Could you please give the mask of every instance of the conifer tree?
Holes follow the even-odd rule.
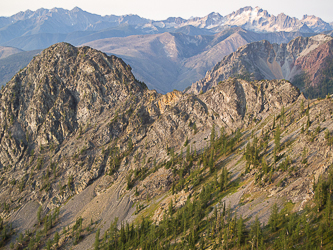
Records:
[[[319,179],[315,189],[315,199],[317,207],[317,211],[320,212],[320,211],[323,207],[324,206],[327,199],[326,196],[326,191],[325,184],[321,177],[319,177]]]
[[[320,223],[317,231],[317,235],[320,241],[320,248],[324,247],[323,246],[323,237],[324,231],[322,223]]]
[[[278,208],[276,203],[275,203],[272,208],[271,210],[271,214],[269,218],[269,222],[268,223],[270,227],[272,232],[275,232],[277,230],[278,220]]]
[[[52,244],[51,238],[50,240],[49,238],[46,245],[47,247],[46,246],[47,250],[51,250]]]
[[[39,206],[37,212],[37,218],[39,225],[41,222],[41,216],[42,208],[43,207]]]
[[[55,247],[57,248],[59,243],[59,238],[60,240],[59,234],[60,233],[56,232],[54,238]]]
[[[190,145],[187,145],[186,154],[186,161],[189,162],[190,160]]]
[[[96,233],[95,238],[94,248],[95,250],[99,250],[99,242],[100,244],[99,239],[100,233],[100,229],[98,229]]]
[[[210,154],[209,163],[208,164],[210,169],[210,173],[213,173],[214,171],[214,150],[212,149]]]
[[[241,215],[237,222],[237,230],[238,242],[238,246],[240,246],[243,241],[244,235],[243,236],[245,229],[245,225],[243,220],[242,215]]]
[[[210,140],[210,144],[212,148],[214,146],[215,138],[215,124],[213,124],[211,131]]]
[[[254,223],[251,224],[251,228],[250,237],[252,240],[253,245],[256,245],[256,248],[259,249],[259,243],[262,237],[262,233],[261,229],[260,222],[257,215],[256,216]]]
[[[327,225],[330,226],[331,214],[331,201],[330,194],[328,194],[326,205],[325,210],[325,217]]]
[[[280,150],[280,132],[281,134],[280,130],[280,126],[277,126],[275,133],[275,134],[274,138],[276,151],[279,152]]]

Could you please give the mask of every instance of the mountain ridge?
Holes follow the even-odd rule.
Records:
[[[312,34],[303,34],[298,32],[292,33],[287,33],[283,32],[277,33],[268,33],[260,34],[242,29],[243,28],[235,27],[209,36],[203,35],[193,36],[189,36],[179,33],[166,33],[150,35],[139,35],[126,38],[108,38],[91,42],[84,44],[92,47],[110,54],[114,54],[121,57],[132,66],[134,74],[140,79],[146,82],[149,87],[164,93],[171,91],[174,89],[183,90],[191,84],[199,79],[203,78],[207,71],[211,68],[225,56],[230,54],[241,46],[253,41],[258,41],[265,39],[275,42],[288,42],[299,35],[308,36]],[[154,76],[151,73],[151,69],[157,72]]]
[[[229,77],[236,76],[246,75],[247,79],[251,78],[256,80],[267,79],[285,79],[293,81],[300,75],[306,73],[308,76],[307,83],[294,83],[304,91],[306,86],[315,88],[320,86],[322,80],[321,71],[325,69],[326,58],[331,61],[332,37],[321,34],[310,37],[299,37],[292,40],[287,44],[272,44],[265,40],[248,44],[241,47],[235,52],[225,57],[223,60],[216,64],[214,68],[206,74],[205,78],[193,84],[187,91],[196,93],[203,92],[217,85],[219,81],[223,81]],[[319,95],[326,96],[330,91],[323,93]]]
[[[258,7],[254,8],[248,6],[240,9],[224,17],[217,13],[211,13],[204,17],[198,17],[186,20],[181,18],[171,17],[165,20],[157,21],[142,18],[136,15],[126,15],[120,16],[110,15],[102,16],[84,11],[77,7],[71,10],[67,10],[59,8],[47,9],[40,9],[33,11],[20,12],[10,17],[0,17],[0,45],[12,40],[24,36],[45,33],[67,33],[79,31],[87,31],[96,32],[123,24],[133,25],[137,31],[143,34],[153,34],[167,32],[172,32],[182,27],[191,25],[198,28],[211,32],[216,33],[234,26],[240,27],[257,32],[280,32],[278,31],[293,32],[298,31],[308,33],[317,32],[323,32],[329,30],[333,30],[331,26],[318,17],[305,15],[302,19],[292,18],[284,14],[280,14],[277,16],[271,15],[266,11]],[[42,49],[46,47],[41,47],[36,49]]]
[[[333,162],[331,146],[333,103],[330,96],[323,100],[307,100],[299,90],[286,80],[273,80],[249,81],[237,78],[229,78],[204,93],[197,95],[183,93],[175,90],[164,95],[148,89],[145,84],[135,79],[130,66],[116,56],[111,56],[86,46],[78,48],[66,43],[58,43],[41,52],[0,90],[0,198],[4,205],[0,207],[2,234],[0,240],[1,246],[15,248],[28,247],[37,249],[52,247],[63,249],[88,249],[92,247],[135,248],[155,247],[174,248],[196,248],[201,246],[251,247],[245,243],[252,239],[252,226],[259,223],[257,230],[262,230],[260,247],[275,246],[287,227],[299,239],[288,238],[288,244],[303,247],[306,240],[311,236],[311,246],[322,244],[315,231],[324,222],[323,215],[328,207],[318,195],[324,187],[328,196],[330,186],[325,182]],[[233,237],[226,234],[234,224],[242,226]],[[331,234],[323,234],[324,247],[329,247]],[[277,214],[279,224],[271,230],[272,219]],[[311,226],[306,235],[304,222]],[[297,234],[296,224],[303,229]]]

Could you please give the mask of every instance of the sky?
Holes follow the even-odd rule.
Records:
[[[9,16],[21,11],[29,9],[34,11],[40,8],[45,8],[50,9],[56,7],[67,9],[71,9],[77,6],[82,9],[91,13],[102,15],[108,15],[112,14],[117,15],[132,14],[136,14],[142,17],[155,20],[162,20],[171,17],[181,17],[187,19],[191,17],[202,17],[207,15],[212,12],[217,12],[224,16],[243,7],[248,6],[254,7],[258,6],[265,10],[270,14],[277,15],[282,12],[292,17],[302,18],[304,14],[317,16],[328,22],[333,22],[333,17],[332,13],[333,7],[333,0],[280,0],[275,1],[261,0],[166,0],[98,0],[58,0],[54,1],[46,0],[9,0],[11,1],[1,0],[0,9],[0,16]]]

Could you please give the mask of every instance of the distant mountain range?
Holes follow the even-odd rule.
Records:
[[[25,51],[20,51],[18,52],[14,50],[10,52],[15,52],[8,56],[1,58],[0,59],[0,86],[5,84],[21,69],[22,69],[27,66],[29,62],[33,59],[33,57],[37,55],[41,50]]]
[[[333,83],[331,78],[333,66],[333,37],[322,34],[311,37],[299,37],[286,44],[281,44],[271,43],[265,40],[257,42],[250,43],[241,47],[236,51],[227,56],[210,71],[209,70],[204,78],[194,83],[186,92],[196,93],[205,92],[229,77],[238,77],[249,80],[276,79],[284,79],[289,80],[303,91],[310,97],[324,97],[329,93],[333,93]]]
[[[0,45],[11,46],[26,50],[43,49],[56,42],[65,41],[77,45],[90,41],[103,38],[114,37],[122,37],[130,35],[149,34],[155,34],[167,32],[181,32],[183,31],[189,35],[206,35],[210,33],[217,33],[232,27],[240,27],[248,30],[262,33],[273,32],[290,32],[315,33],[333,30],[332,25],[315,16],[309,16],[305,15],[301,20],[290,17],[282,13],[277,16],[271,15],[265,10],[258,8],[246,7],[225,16],[216,13],[212,13],[204,17],[198,17],[189,19],[185,19],[173,17],[160,21],[151,20],[140,17],[136,15],[129,15],[117,16],[113,15],[101,16],[84,11],[77,7],[71,10],[67,10],[59,8],[47,9],[40,9],[36,11],[29,11],[21,12],[9,17],[0,17]]]
[[[22,52],[22,50],[12,47],[8,47],[0,46],[0,59],[7,57],[13,54],[15,54],[21,52]]]
[[[286,43],[299,36],[307,37],[315,35],[319,32],[331,35],[333,25],[325,22],[318,17],[305,15],[301,20],[282,14],[275,16],[259,8],[246,7],[225,16],[213,12],[205,17],[186,19],[172,17],[161,21],[150,20],[133,15],[114,16],[116,15],[101,16],[84,11],[77,7],[71,10],[67,10],[59,8],[20,12],[10,17],[0,17],[0,45],[5,46],[0,48],[0,85],[5,83],[21,68],[27,65],[30,59],[40,50],[59,42],[67,42],[77,46],[87,45],[107,53],[119,56],[132,66],[134,74],[151,88],[157,89],[161,94],[176,89],[182,90],[205,76],[206,72],[226,56],[235,51],[241,46],[253,42],[264,40],[274,43]],[[5,59],[3,58],[19,52],[23,54]],[[25,54],[21,50],[34,51]]]
[[[139,35],[120,38],[109,38],[94,41],[84,44],[110,54],[114,54],[124,59],[126,63],[130,64],[136,77],[146,83],[149,88],[157,90],[162,93],[170,92],[174,89],[183,90],[194,82],[204,77],[207,71],[211,69],[218,62],[241,46],[256,41],[267,40],[273,43],[287,43],[291,40],[299,36],[309,36],[314,34],[295,32],[258,33],[235,27],[220,32],[213,35],[201,35],[193,36],[180,33],[171,33],[167,32],[162,34],[146,35]],[[190,26],[193,32],[198,28]]]

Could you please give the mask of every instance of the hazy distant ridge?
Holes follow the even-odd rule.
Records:
[[[89,37],[97,35],[99,39],[110,37],[119,37],[131,35],[148,34],[155,34],[167,32],[174,32],[178,29],[191,26],[197,29],[192,31],[198,34],[217,33],[235,26],[248,30],[262,33],[273,32],[294,32],[299,31],[305,33],[321,32],[332,30],[332,25],[315,16],[309,16],[305,15],[301,20],[296,18],[290,17],[282,13],[276,16],[270,15],[267,11],[260,8],[245,7],[233,12],[229,15],[223,16],[217,13],[211,13],[204,17],[198,17],[189,19],[185,19],[173,17],[159,21],[146,19],[136,15],[126,15],[120,16],[112,15],[102,16],[84,11],[77,7],[71,10],[67,10],[59,8],[47,9],[41,9],[34,11],[28,10],[24,12],[20,12],[10,17],[0,17],[0,45],[15,46],[21,49],[29,50],[45,48],[51,44],[62,41],[67,41],[77,45],[88,42]]]

